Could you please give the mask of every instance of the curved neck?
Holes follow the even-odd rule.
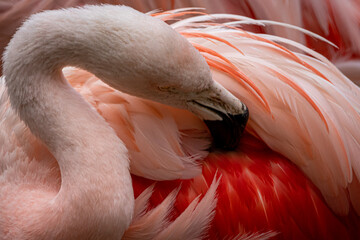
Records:
[[[66,65],[74,65],[87,66],[91,61],[80,62],[83,58],[78,56],[88,56],[95,53],[88,50],[92,48],[80,37],[76,43],[71,27],[65,32],[62,39],[57,38],[57,29],[49,30],[41,42],[37,40],[37,28],[30,27],[25,25],[15,36],[9,45],[5,56],[4,71],[6,82],[11,103],[33,134],[40,138],[47,146],[59,163],[62,180],[61,189],[53,202],[49,203],[51,207],[42,213],[50,216],[54,215],[61,224],[56,226],[60,235],[70,239],[83,237],[87,235],[117,237],[121,236],[130,223],[134,201],[127,152],[125,146],[115,133],[98,113],[93,109],[82,98],[68,83],[62,75],[61,68]],[[73,52],[74,46],[83,46]],[[21,44],[27,35],[28,42]],[[72,40],[63,42],[63,38]],[[57,236],[47,236],[52,239]],[[49,212],[57,212],[50,215]]]

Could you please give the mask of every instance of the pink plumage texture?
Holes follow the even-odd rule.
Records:
[[[97,111],[110,125],[129,150],[134,192],[136,198],[145,190],[146,197],[142,204],[144,212],[135,219],[125,237],[143,236],[149,228],[141,228],[141,224],[150,225],[158,215],[159,229],[150,229],[147,236],[169,236],[165,229],[194,224],[197,220],[195,212],[204,209],[204,223],[199,224],[200,231],[192,236],[212,239],[243,238],[253,233],[255,239],[263,233],[265,238],[275,235],[274,239],[357,239],[360,235],[359,205],[360,187],[358,182],[360,171],[358,156],[360,152],[359,112],[360,108],[359,89],[327,60],[309,49],[284,39],[276,38],[271,35],[259,35],[244,31],[238,26],[225,27],[220,24],[226,17],[218,21],[210,21],[211,17],[205,16],[203,20],[193,20],[175,23],[174,28],[182,33],[203,55],[212,69],[214,78],[249,106],[251,114],[247,131],[238,149],[232,153],[214,153],[203,159],[208,154],[205,150],[210,143],[209,134],[204,124],[193,114],[119,92],[106,85],[92,75],[82,70],[70,68],[63,70],[70,83]],[[4,93],[0,110],[0,132],[1,154],[6,153],[0,163],[0,191],[7,192],[20,202],[24,197],[31,204],[39,199],[53,198],[60,189],[61,179],[58,165],[52,155],[28,130],[11,110]],[[340,45],[341,50],[355,47],[354,43],[340,38],[337,30],[332,25],[329,31],[329,39]],[[163,19],[182,18],[187,13],[180,10],[156,16]],[[185,221],[171,225],[186,209],[190,224]],[[318,40],[302,35],[301,39],[311,48]],[[321,52],[329,57],[333,56],[329,46],[324,47],[320,47]],[[10,219],[0,219],[0,226],[5,230]],[[14,182],[17,187],[7,187],[6,182]],[[355,58],[358,54],[356,48],[350,58]],[[13,203],[5,202],[9,207],[17,208]],[[288,50],[280,45],[288,45],[293,51]],[[210,188],[206,201],[201,201]],[[41,208],[41,201],[33,205]],[[11,162],[21,157],[22,161]],[[170,180],[180,178],[192,180]],[[23,191],[31,185],[30,191]],[[200,194],[200,202],[195,201]],[[188,236],[185,230],[182,236]],[[152,212],[157,206],[162,206]],[[253,14],[267,14],[259,12]]]

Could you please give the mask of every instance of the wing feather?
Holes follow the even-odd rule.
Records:
[[[203,15],[178,21],[173,28],[192,33],[185,36],[198,48],[211,49],[213,56],[217,56],[217,61],[229,67],[235,66],[245,77],[249,79],[269,103],[270,111],[264,111],[261,101],[242,85],[237,83],[238,79],[228,73],[219,65],[212,65],[214,79],[222,84],[236,96],[248,105],[250,112],[249,128],[271,148],[287,157],[299,167],[314,183],[320,190],[332,209],[340,214],[346,214],[349,209],[349,202],[354,200],[348,199],[346,191],[354,192],[352,199],[356,199],[357,191],[353,173],[359,178],[360,165],[358,159],[360,152],[360,132],[357,128],[360,124],[359,106],[360,102],[360,90],[332,64],[322,56],[300,44],[283,38],[264,34],[254,34],[232,26],[226,26],[236,19],[233,15],[215,15],[215,24],[206,24],[212,16]],[[275,44],[272,40],[292,46],[309,55],[299,52],[293,52],[278,44]],[[200,34],[209,34],[224,40],[215,42],[206,39]],[[209,58],[209,54],[204,53],[205,58]]]

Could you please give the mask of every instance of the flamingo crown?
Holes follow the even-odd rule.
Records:
[[[206,121],[220,123],[225,122],[224,127],[234,134],[233,125],[237,128],[235,139],[245,126],[248,114],[246,106],[213,80],[208,66],[202,56],[179,34],[162,21],[136,11],[128,7],[103,5],[43,12],[32,16],[17,32],[9,44],[3,57],[4,65],[3,70],[8,94],[12,106],[34,135],[43,141],[58,162],[61,174],[61,186],[58,192],[28,189],[19,192],[14,201],[15,206],[3,209],[2,215],[7,217],[7,224],[0,229],[0,235],[20,239],[116,239],[121,237],[131,221],[134,203],[127,151],[123,143],[105,121],[70,86],[62,74],[62,68],[69,65],[79,67],[91,72],[111,86],[127,93],[190,110]],[[217,136],[226,139],[221,131],[210,130],[216,140]],[[235,146],[233,134],[223,145],[229,144]],[[217,128],[222,124],[214,124]]]

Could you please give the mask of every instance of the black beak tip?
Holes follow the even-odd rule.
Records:
[[[245,108],[242,114],[235,115],[231,115],[221,114],[222,120],[216,121],[212,121],[206,120],[205,122],[208,127],[213,138],[213,143],[209,151],[223,150],[228,151],[235,150],[238,146],[243,132],[246,126],[249,116],[249,112],[247,108]]]

